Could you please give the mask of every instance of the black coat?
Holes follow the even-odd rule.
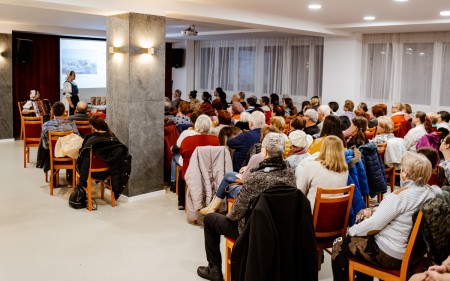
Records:
[[[376,196],[379,193],[385,193],[387,190],[387,186],[386,175],[384,166],[383,161],[379,155],[377,145],[373,143],[369,143],[359,147],[362,156],[362,160],[365,166],[366,170],[367,179],[369,187],[369,195],[372,197]]]
[[[265,281],[272,281],[309,280],[314,281],[318,280],[318,267],[315,236],[310,204],[302,192],[295,187],[285,186],[276,186],[263,192],[252,205],[249,210],[251,214],[248,219],[244,230],[238,238],[234,246],[231,258],[231,280],[248,281],[252,280]]]
[[[109,173],[99,173],[95,176],[100,179],[104,179],[109,175],[111,175],[111,183],[116,199],[120,196],[127,184],[131,171],[131,155],[129,155],[127,147],[118,140],[115,136],[102,133],[94,132],[94,133],[87,135],[84,140],[77,162],[77,169],[80,175],[80,181],[82,184],[87,181],[89,170],[89,154],[91,149],[95,150],[96,153],[100,160],[104,161],[110,165]]]

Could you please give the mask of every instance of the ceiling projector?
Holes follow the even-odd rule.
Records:
[[[198,33],[195,28],[195,25],[190,25],[188,28],[180,32],[184,36],[196,36]]]

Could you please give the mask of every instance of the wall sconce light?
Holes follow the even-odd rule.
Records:
[[[155,50],[152,46],[151,48],[142,48],[142,54],[148,54],[153,55],[155,54]]]
[[[114,53],[123,53],[125,52],[121,49],[123,48],[115,47],[111,47],[113,46],[109,47],[109,53],[113,54]]]
[[[1,51],[0,53],[0,57],[6,57],[6,51]]]

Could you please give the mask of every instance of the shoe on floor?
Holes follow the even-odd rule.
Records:
[[[213,267],[207,266],[199,266],[197,270],[197,274],[201,277],[208,280],[215,281],[223,281],[223,275],[220,267],[218,266],[211,266]]]
[[[185,207],[184,206],[180,206],[179,204],[178,209],[179,210],[185,210]]]

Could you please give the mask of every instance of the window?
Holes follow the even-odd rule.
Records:
[[[431,101],[433,56],[434,43],[403,43],[402,59],[401,95],[400,98],[401,102],[426,105],[430,105]]]
[[[219,47],[219,62],[218,77],[218,81],[217,85],[221,85],[224,91],[234,91],[234,72],[235,74],[234,67],[234,47]]]
[[[283,64],[283,46],[264,46],[264,63],[263,94],[279,93],[283,92],[282,91],[282,74],[284,65]]]
[[[292,75],[291,80],[291,94],[297,96],[306,97],[308,88],[308,80],[309,58],[309,46],[291,46],[291,71]]]
[[[388,43],[379,43],[375,44],[368,44],[368,55],[366,71],[367,71],[367,77],[369,77],[366,82],[365,87],[365,92],[366,98],[377,100],[384,100],[389,99],[390,95],[390,89],[392,66],[392,44]]]
[[[443,44],[442,69],[441,77],[440,98],[440,105],[443,106],[450,106],[450,62],[450,42],[447,42]]]
[[[200,88],[205,89],[212,89],[211,85],[214,85],[213,80],[213,72],[215,60],[214,59],[214,48],[201,48],[200,53],[201,60],[200,75]]]
[[[239,91],[244,91],[255,92],[255,73],[256,51],[256,47],[239,47],[238,62],[238,87]]]

